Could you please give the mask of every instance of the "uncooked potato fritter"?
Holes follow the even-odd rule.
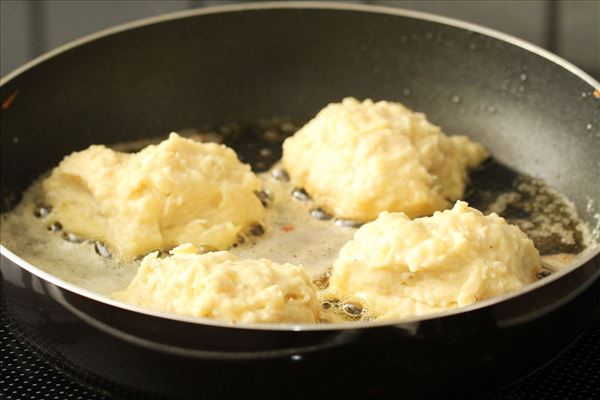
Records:
[[[485,148],[464,136],[446,136],[440,128],[428,122],[424,114],[414,112],[399,103],[367,100],[360,102],[353,98],[346,98],[340,103],[329,104],[310,121],[283,144],[283,164],[295,185],[305,189],[317,202],[340,217],[364,222],[375,219],[381,211],[401,211],[412,217],[431,215],[434,211],[444,209],[462,196],[467,179],[467,168],[476,166],[488,156]]]
[[[67,156],[43,183],[45,199],[53,208],[51,218],[61,224],[69,232],[106,243],[118,257],[126,260],[145,255],[154,250],[168,249],[187,242],[223,250],[234,243],[239,232],[253,224],[264,220],[266,211],[254,193],[260,190],[260,181],[247,165],[240,162],[232,149],[215,143],[198,143],[172,133],[168,139],[157,145],[151,145],[134,154],[116,152],[104,146],[95,145]]]
[[[364,303],[370,313],[377,317],[409,317],[467,305],[517,289],[536,280],[541,267],[540,256],[532,241],[517,227],[509,224],[496,214],[485,215],[459,200],[452,209],[434,213],[433,217],[423,217],[412,220],[402,213],[382,213],[378,219],[361,227],[355,234],[354,238],[342,248],[333,268],[329,289],[331,296],[356,298]]]
[[[253,260],[249,259],[243,260],[226,251],[198,254],[198,249],[194,245],[187,244],[178,247],[171,251],[171,256],[161,259],[156,252],[145,257],[136,275],[126,290],[113,294],[115,298],[131,303],[158,310],[196,317],[204,317],[233,322],[280,322],[313,323],[318,320],[320,306],[317,298],[316,289],[305,272],[301,267],[289,264],[278,264],[266,259]]]

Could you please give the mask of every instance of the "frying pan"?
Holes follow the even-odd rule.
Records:
[[[429,119],[451,133],[466,134],[485,145],[503,167],[541,178],[573,200],[581,218],[594,228],[600,206],[600,100],[593,94],[600,84],[561,58],[520,40],[476,25],[422,13],[354,4],[284,2],[225,6],[188,11],[132,23],[93,35],[46,54],[5,77],[1,86],[1,182],[2,212],[11,211],[28,185],[69,153],[96,143],[113,143],[163,135],[169,131],[232,122],[243,124],[273,116],[305,121],[326,104],[348,96],[401,101],[413,109],[427,113]],[[570,266],[518,291],[463,308],[423,317],[352,324],[291,325],[262,324],[230,325],[223,322],[162,314],[115,302],[61,280],[28,263],[4,245],[1,249],[3,319],[39,353],[76,378],[101,384],[111,397],[131,398],[130,389],[142,390],[146,397],[173,396],[183,398],[246,396],[406,396],[467,395],[492,390],[542,365],[570,344],[598,309],[600,264],[597,247],[589,249]]]

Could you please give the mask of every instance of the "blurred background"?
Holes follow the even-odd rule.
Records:
[[[375,4],[424,11],[465,20],[502,31],[526,40],[545,48],[570,61],[596,78],[600,80],[600,0],[590,0],[488,1],[484,0],[476,1],[401,1],[354,1],[350,3]],[[0,0],[1,49],[0,58],[0,75],[4,76],[19,66],[45,52],[82,36],[122,23],[165,13],[213,5],[240,3],[240,1],[185,1],[181,0],[159,1],[120,1],[110,0],[98,1],[88,0],[51,1]]]

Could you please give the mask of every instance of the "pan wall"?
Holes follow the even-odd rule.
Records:
[[[11,207],[31,180],[57,163],[66,154],[94,143],[108,143],[164,134],[169,131],[217,123],[254,121],[267,115],[306,119],[327,103],[348,96],[398,100],[427,115],[449,133],[469,135],[483,142],[499,160],[518,170],[544,178],[575,201],[581,214],[590,221],[597,209],[600,192],[596,171],[600,170],[600,102],[591,94],[594,88],[565,69],[523,49],[480,34],[435,23],[397,16],[349,11],[306,10],[266,10],[190,17],[149,26],[102,38],[66,52],[35,67],[2,86],[2,102],[14,95],[14,100],[2,112],[2,185],[3,211]]]
[[[360,3],[372,4],[423,11],[465,20],[505,32],[543,47],[571,61],[598,79],[600,75],[600,39],[596,27],[600,25],[600,4],[594,1],[552,0],[525,0],[517,2],[494,0],[479,2],[468,0],[419,0],[415,1],[401,0],[374,1],[367,0]],[[239,1],[175,0],[123,0],[116,2],[108,0],[64,1],[22,1],[0,2],[0,15],[3,40],[1,44],[0,77],[34,57],[74,39],[122,23],[163,13],[216,5],[239,3]]]

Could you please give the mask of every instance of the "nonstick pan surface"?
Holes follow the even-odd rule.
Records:
[[[285,3],[253,6],[246,5],[197,10],[135,24],[90,38],[51,54],[10,75],[2,82],[1,97],[3,102],[1,140],[2,212],[10,210],[30,183],[69,153],[95,143],[114,143],[163,135],[167,132],[227,123],[252,124],[264,117],[284,117],[303,122],[325,104],[349,96],[396,100],[424,113],[447,132],[466,134],[486,145],[501,165],[543,179],[573,200],[582,219],[594,227],[599,206],[599,100],[592,94],[600,85],[569,63],[521,41],[472,25],[418,13],[355,5]],[[194,378],[177,372],[201,362],[224,363],[262,362],[268,370],[275,359],[281,368],[310,354],[318,360],[347,360],[349,351],[415,374],[459,373],[484,364],[486,372],[510,369],[505,353],[529,348],[550,323],[561,326],[544,350],[515,356],[513,362],[528,368],[555,353],[576,335],[599,300],[585,290],[598,279],[597,249],[589,252],[571,267],[519,292],[453,312],[405,321],[389,321],[350,326],[251,326],[232,328],[213,321],[196,321],[149,312],[111,302],[48,275],[2,247],[3,300],[24,332],[39,347],[93,374],[155,392],[182,395]],[[589,312],[566,312],[568,305],[586,298]],[[52,328],[45,332],[34,329],[33,319],[40,317]],[[113,371],[115,362],[133,368],[125,377]],[[161,378],[148,371],[159,365],[170,367]],[[62,345],[65,341],[74,345],[68,351]],[[95,348],[85,338],[97,340]]]

